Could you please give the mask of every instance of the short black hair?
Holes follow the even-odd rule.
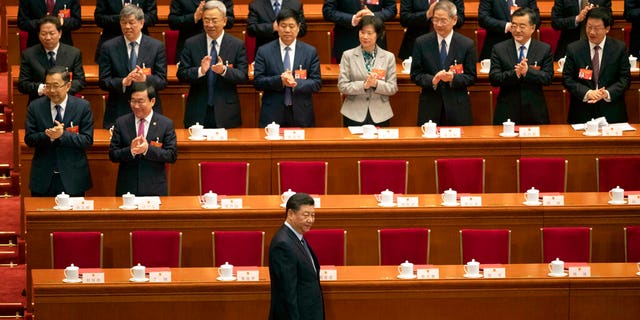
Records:
[[[289,209],[290,209],[294,212],[300,210],[301,205],[309,205],[313,206],[314,204],[314,200],[309,194],[300,192],[301,193],[296,193],[289,198],[286,204],[285,218],[288,214]]]
[[[611,10],[610,8],[602,7],[595,7],[588,11],[586,18],[587,20],[592,19],[598,19],[602,20],[605,28],[613,26],[614,21],[612,15]]]
[[[68,82],[70,81],[70,74],[67,69],[66,67],[58,66],[54,66],[46,71],[46,73],[45,77],[48,76],[56,74],[60,74],[63,81]]]
[[[516,10],[512,15],[512,19],[514,17],[521,17],[526,15],[529,17],[529,21],[530,25],[532,25],[537,26],[539,22],[539,18],[537,13],[532,9],[527,7],[520,7],[522,8]]]
[[[59,30],[59,33],[62,29],[62,27],[61,25],[58,17],[50,15],[45,15],[45,16],[41,18],[38,22],[38,31],[39,31],[42,25],[49,23],[54,24],[58,32]]]
[[[155,89],[152,84],[148,84],[145,82],[134,82],[131,86],[131,88],[129,98],[134,93],[138,92],[142,92],[146,91],[149,100],[156,98],[157,94]]]
[[[276,18],[276,20],[279,25],[281,21],[289,18],[293,18],[296,22],[297,26],[301,24],[301,18],[299,14],[297,12],[287,8],[282,8]]]
[[[381,18],[380,18],[376,16],[365,16],[360,19],[360,20],[356,28],[357,28],[358,31],[362,30],[365,26],[369,25],[373,26],[376,33],[377,39],[378,40],[379,40],[384,37],[385,33],[385,25]]]

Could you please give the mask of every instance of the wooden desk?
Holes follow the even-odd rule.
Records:
[[[472,280],[463,278],[462,266],[456,265],[440,265],[440,280],[398,280],[396,267],[361,266],[355,267],[337,267],[339,281],[327,281],[322,284],[327,319],[421,319],[427,315],[431,319],[635,319],[640,318],[640,278],[635,275],[637,269],[635,263],[612,263],[608,264],[591,264],[592,278],[549,278],[546,264],[505,265],[508,279],[484,279]],[[96,320],[107,319],[202,319],[210,317],[213,311],[220,319],[267,319],[270,301],[268,268],[260,268],[260,282],[219,282],[215,280],[216,272],[213,268],[183,268],[171,270],[173,283],[128,283],[129,269],[104,269],[106,283],[97,285],[83,284],[64,284],[62,270],[33,270],[34,311],[37,319],[86,319],[87,315]]]

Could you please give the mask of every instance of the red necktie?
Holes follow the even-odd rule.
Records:
[[[53,15],[54,6],[55,4],[54,0],[46,0],[47,12],[51,15]]]
[[[600,48],[597,44],[594,48],[594,54],[592,60],[593,80],[595,84],[595,87],[598,88],[599,72],[600,67],[599,64],[600,63],[599,58],[599,50]]]
[[[145,119],[143,118],[142,120],[141,118],[138,127],[138,136],[143,136],[144,138],[144,134],[145,124],[144,126]]]

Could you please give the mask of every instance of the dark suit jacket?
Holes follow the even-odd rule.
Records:
[[[551,25],[556,30],[560,30],[561,34],[557,44],[556,50],[554,56],[554,60],[557,60],[565,56],[566,49],[567,45],[580,39],[580,35],[583,29],[583,25],[586,23],[586,19],[581,23],[577,25],[575,23],[576,16],[580,13],[581,9],[577,0],[555,0],[551,13]],[[589,3],[602,7],[611,8],[611,0],[589,0]]]
[[[194,13],[201,0],[171,0],[170,11],[168,18],[169,27],[173,30],[179,30],[179,34],[176,52],[176,59],[175,63],[178,63],[186,40],[194,35],[204,32],[202,20],[195,23],[194,18]],[[232,0],[220,0],[225,4],[226,10],[227,23],[224,28],[229,29],[233,27],[235,19]]]
[[[441,64],[438,40],[436,32],[431,32],[416,39],[412,55],[411,80],[422,88],[419,100],[418,119],[417,124],[421,125],[430,120],[441,125],[472,125],[472,119],[470,101],[467,91],[467,87],[473,85],[476,79],[476,64],[477,58],[473,40],[472,40],[454,31],[445,64],[447,69],[456,62],[463,65],[464,73],[454,75],[453,81],[449,83],[439,82],[434,90],[432,81],[436,73],[446,68]]]
[[[28,32],[27,48],[40,43],[38,35],[39,31],[39,20],[47,14],[46,0],[20,0],[18,14],[18,25],[19,29]],[[55,3],[52,15],[57,16],[60,10],[66,8],[70,10],[70,17],[64,19],[64,23],[62,26],[62,33],[61,42],[73,46],[71,31],[81,28],[81,7],[78,0],[58,0]]]
[[[241,126],[241,110],[236,85],[248,82],[248,65],[244,43],[226,31],[220,44],[219,57],[233,67],[228,67],[224,76],[213,73],[216,79],[214,88],[215,96],[214,108],[217,127],[224,128],[232,128]],[[185,110],[184,123],[186,129],[197,122],[204,123],[208,100],[208,74],[198,78],[201,58],[209,54],[207,47],[207,38],[205,32],[187,39],[177,74],[179,81],[189,83],[190,87]]]
[[[18,86],[20,92],[29,95],[29,101],[33,101],[39,97],[38,92],[38,85],[45,82],[46,71],[49,69],[48,60],[48,56],[44,48],[40,43],[27,49],[22,53]],[[73,95],[79,92],[84,88],[86,83],[81,54],[80,50],[74,47],[61,43],[56,56],[56,66],[68,67],[69,72],[72,72],[72,82],[69,94]]]
[[[109,157],[112,162],[119,163],[118,175],[116,189],[116,197],[128,192],[140,196],[166,196],[168,192],[166,170],[166,163],[175,163],[177,156],[177,141],[173,123],[170,119],[154,112],[149,127],[146,140],[150,143],[146,155],[131,156],[131,141],[137,136],[137,130],[135,126],[135,117],[132,113],[119,117],[115,122],[113,133],[110,144]],[[162,143],[161,147],[152,146],[150,141],[156,141]]]
[[[282,83],[281,76],[284,70],[279,40],[275,40],[259,48],[256,56],[254,72],[254,85],[257,90],[264,91],[259,122],[259,127],[264,127],[271,122],[282,123],[284,118],[284,87]],[[307,79],[298,79],[292,96],[294,120],[300,127],[313,127],[315,123],[312,94],[319,91],[321,87],[320,62],[315,48],[297,39],[295,50],[295,56],[293,60],[293,65],[295,69],[301,68],[307,70]]]
[[[500,93],[498,97],[493,121],[493,125],[500,125],[509,118],[517,124],[549,124],[549,119],[547,107],[542,86],[551,84],[554,72],[550,46],[543,42],[532,39],[526,56],[529,66],[527,73],[524,77],[518,78],[514,69],[518,61],[518,53],[514,39],[510,39],[497,44],[493,48],[491,59],[491,67],[489,77],[492,86],[500,87]],[[536,70],[533,66],[539,66],[541,70]]]
[[[108,96],[103,124],[103,128],[107,129],[111,127],[117,117],[131,112],[129,104],[129,88],[123,91],[122,80],[130,73],[129,66],[129,60],[124,36],[108,40],[104,43],[100,57],[99,64],[99,85],[101,89],[108,91]],[[164,45],[159,41],[143,34],[138,50],[137,65],[151,68],[152,74],[147,76],[147,82],[152,84],[158,92],[167,85],[167,68],[166,53]],[[161,103],[158,95],[154,111],[161,113]]]
[[[479,27],[486,29],[486,35],[480,57],[480,59],[487,59],[491,57],[491,51],[494,45],[505,40],[512,38],[511,32],[504,33],[504,30],[507,23],[511,21],[511,17],[510,8],[508,8],[505,0],[480,0],[478,11]],[[536,0],[513,0],[520,7],[525,7],[533,9],[539,17],[540,15]]]
[[[571,44],[567,48],[567,57],[563,69],[563,84],[571,94],[568,122],[572,124],[583,123],[592,119],[604,116],[609,123],[628,122],[624,94],[630,83],[630,67],[624,42],[618,40],[612,37],[606,36],[604,47],[601,51],[602,57],[600,64],[599,79],[599,87],[605,87],[611,98],[611,103],[601,100],[593,104],[582,101],[588,90],[596,89],[596,85],[593,80],[579,79],[579,69],[587,66],[592,69],[590,49],[588,39],[580,40]]]
[[[285,320],[294,319],[321,320],[325,319],[323,297],[319,277],[320,266],[317,259],[310,246],[309,247],[315,266],[315,271],[303,245],[292,230],[284,224],[273,236],[269,250],[269,270],[271,282],[271,306],[269,316],[269,320]]]
[[[342,52],[354,48],[360,44],[357,29],[351,25],[353,15],[362,9],[361,0],[325,0],[323,6],[323,16],[324,20],[335,23],[333,31],[334,33],[333,54],[339,64],[341,58]],[[379,5],[366,5],[368,9],[385,22],[393,19],[397,13],[396,0],[379,0]],[[382,37],[377,43],[381,48],[386,49],[386,38]]]
[[[398,55],[403,60],[411,56],[413,50],[413,46],[416,38],[429,32],[432,30],[432,25],[431,21],[427,19],[426,14],[430,6],[428,0],[401,0],[400,5],[400,24],[407,29],[406,30]],[[463,0],[452,0],[456,7],[457,11],[457,22],[454,28],[458,28],[462,26],[465,18],[464,13],[464,5]]]
[[[28,105],[24,142],[30,147],[35,148],[31,169],[29,186],[32,192],[41,193],[46,193],[50,185],[56,163],[64,189],[69,194],[81,194],[92,187],[90,171],[85,151],[93,144],[93,115],[88,101],[69,95],[64,113],[63,121],[66,130],[72,121],[74,126],[78,126],[78,134],[65,131],[61,137],[52,142],[44,131],[54,126],[51,111],[51,100],[46,96],[35,100]]]
[[[632,30],[630,36],[630,44],[629,53],[637,57],[640,56],[640,0],[624,0],[624,16],[626,20],[632,23]]]
[[[100,50],[102,45],[105,41],[122,35],[119,16],[123,6],[122,0],[96,0],[96,7],[94,12],[94,16],[97,26],[103,29],[97,46],[95,57],[95,62],[99,61]],[[144,26],[142,30],[143,34],[148,35],[148,27],[153,26],[158,21],[156,0],[130,0],[132,4],[138,5],[144,11]]]
[[[273,31],[273,23],[276,19],[276,17],[271,4],[271,0],[254,0],[249,5],[249,12],[247,20],[247,33],[251,36],[256,37],[256,52],[259,47],[271,41],[278,39],[278,33]],[[281,0],[281,9],[290,9],[300,15],[301,21],[299,29],[298,39],[306,34],[306,21],[304,17],[302,3],[297,0]]]

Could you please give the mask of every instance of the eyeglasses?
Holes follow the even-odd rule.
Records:
[[[144,99],[138,99],[136,100],[133,99],[129,100],[130,104],[133,105],[140,105],[145,104],[150,100]]]
[[[45,83],[45,85],[44,89],[47,90],[57,90],[62,88],[65,87],[68,82],[68,81],[61,84],[55,83]]]
[[[442,19],[438,18],[433,18],[432,21],[433,24],[438,25],[442,25],[449,24],[451,21],[451,19],[445,18]]]
[[[605,27],[603,26],[595,26],[587,25],[586,27],[586,31],[592,31],[599,32],[605,29]]]
[[[511,25],[512,29],[519,30],[523,30],[527,29],[531,27],[531,25],[523,24],[513,24]]]

